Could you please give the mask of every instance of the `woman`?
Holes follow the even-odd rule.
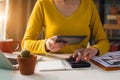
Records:
[[[74,57],[76,57],[76,61],[78,61],[82,59],[86,59],[88,60],[94,56],[98,55],[98,54],[100,55],[107,52],[109,49],[109,43],[106,37],[106,35],[103,29],[98,13],[94,4],[92,0],[37,0],[37,2],[30,17],[24,37],[22,43],[22,48],[25,49],[29,49],[32,53],[39,54],[44,54],[48,51],[53,52],[71,52],[75,53],[71,56]],[[75,45],[66,45],[65,43],[61,42],[56,42],[56,35],[68,35],[66,36],[75,35],[85,35],[88,37],[79,44]],[[87,47],[90,37],[91,37],[95,40],[94,41],[95,44],[89,47]],[[44,30],[44,37],[45,39],[38,40],[39,37],[42,30],[43,28]]]

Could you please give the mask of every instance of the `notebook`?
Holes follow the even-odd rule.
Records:
[[[14,70],[18,69],[18,64],[16,59],[14,58],[7,58],[1,51],[0,53],[0,69],[5,69]]]
[[[91,67],[90,63],[85,61],[81,61],[77,63],[75,63],[75,59],[69,58],[68,60],[67,58],[63,60],[55,60],[45,61],[41,61],[37,63],[38,67],[38,70],[41,71],[56,71],[67,70],[80,69],[87,69]]]
[[[113,52],[109,52],[101,56],[97,56],[91,59],[91,63],[92,62],[101,68],[108,71],[113,70],[120,70],[120,51],[117,51]]]

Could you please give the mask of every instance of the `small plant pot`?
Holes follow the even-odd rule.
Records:
[[[28,56],[30,57],[24,57],[18,56],[17,59],[19,66],[20,73],[23,75],[30,75],[34,74],[35,67],[36,63],[37,56],[33,55]]]

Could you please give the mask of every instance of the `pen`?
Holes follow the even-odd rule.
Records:
[[[81,53],[79,52],[77,54],[79,57]]]

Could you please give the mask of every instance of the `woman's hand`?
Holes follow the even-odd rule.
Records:
[[[71,57],[76,58],[76,62],[81,61],[79,60],[84,60],[88,61],[89,60],[93,57],[97,55],[98,51],[99,52],[97,48],[80,48],[82,49],[77,49]]]
[[[54,36],[50,38],[46,41],[45,46],[46,44],[46,50],[50,51],[51,52],[56,52],[60,50],[62,48],[67,45],[66,43],[62,42],[56,42],[56,40],[57,36]]]

